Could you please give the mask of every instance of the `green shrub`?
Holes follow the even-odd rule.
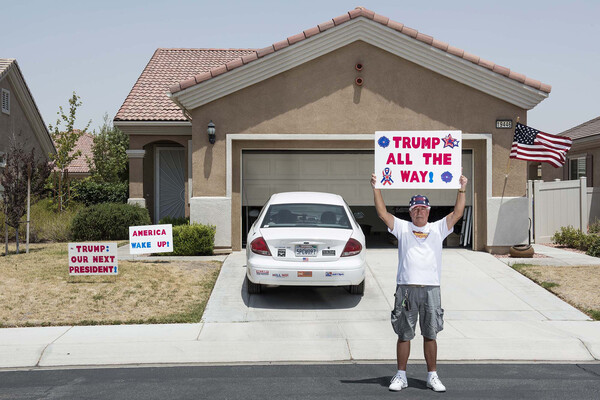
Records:
[[[174,251],[171,253],[162,253],[159,255],[187,256],[206,255],[210,255],[213,253],[214,245],[215,226],[210,226],[199,224],[193,224],[189,225],[181,225],[173,227],[173,241]]]
[[[574,248],[578,248],[579,244],[582,240],[582,236],[586,236],[582,232],[571,226],[566,227],[561,227],[560,232],[555,232],[552,238],[552,241],[558,244],[565,246]]]
[[[137,205],[122,204],[116,203],[102,203],[104,204],[93,205],[80,210],[75,217],[72,224],[72,234],[74,240],[88,241],[97,240],[120,240],[129,238],[129,226],[151,225],[151,221],[149,215],[148,210]]]
[[[591,234],[587,236],[589,236],[594,238],[591,242],[585,254],[596,257],[600,257],[600,236],[599,236],[595,234]]]
[[[104,203],[127,203],[128,195],[128,182],[115,182],[117,183],[99,182],[88,178],[81,180],[75,180],[71,181],[73,194],[73,198],[77,201],[82,203],[87,206]]]
[[[589,248],[594,245],[594,244],[598,239],[598,235],[594,234],[589,234],[587,235],[583,234],[577,244],[577,249],[584,251],[588,251]]]
[[[552,241],[556,243],[567,247],[574,248],[584,251],[589,255],[600,257],[600,236],[595,233],[585,234],[569,225],[568,227],[561,227],[561,230],[553,235]]]
[[[183,225],[189,225],[189,217],[176,217],[178,218],[168,216],[159,220],[159,224],[170,224],[174,226]]]
[[[600,220],[597,218],[595,218],[595,221],[591,224],[589,225],[588,229],[588,233],[592,234],[600,234]]]
[[[42,199],[31,205],[30,242],[41,242],[45,241],[60,242],[64,242],[71,239],[71,226],[73,219],[77,213],[83,206],[77,203],[71,203],[70,207],[61,213],[58,212],[51,199]],[[26,215],[25,215],[19,228],[19,236],[21,244],[26,241]],[[4,214],[0,212],[0,227],[2,231],[0,235],[3,239],[5,234],[4,227]],[[9,227],[9,240],[15,240],[15,233],[14,229]]]

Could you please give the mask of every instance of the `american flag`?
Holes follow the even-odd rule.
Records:
[[[555,167],[559,167],[563,165],[566,159],[566,154],[572,144],[572,140],[568,137],[549,134],[539,131],[528,126],[516,123],[515,133],[511,149],[510,158],[532,161],[547,162]]]

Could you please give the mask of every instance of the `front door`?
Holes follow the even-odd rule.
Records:
[[[155,203],[155,224],[165,217],[185,217],[185,149],[181,148],[159,147],[156,150],[156,157],[155,161],[156,175],[155,180],[156,184]]]

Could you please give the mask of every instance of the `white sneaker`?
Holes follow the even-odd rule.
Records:
[[[433,391],[438,392],[445,392],[446,388],[442,383],[438,376],[433,376],[427,383],[427,387],[432,389]]]
[[[403,389],[408,387],[407,381],[406,381],[398,374],[396,374],[391,380],[389,387],[390,392],[391,391],[399,391]]]

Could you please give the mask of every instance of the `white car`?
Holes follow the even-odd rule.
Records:
[[[329,193],[307,192],[286,192],[272,195],[263,208],[248,233],[246,250],[247,280],[247,291],[252,294],[260,293],[263,285],[314,286],[348,286],[351,294],[364,294],[366,261],[365,248],[365,236],[350,209],[341,196]]]

